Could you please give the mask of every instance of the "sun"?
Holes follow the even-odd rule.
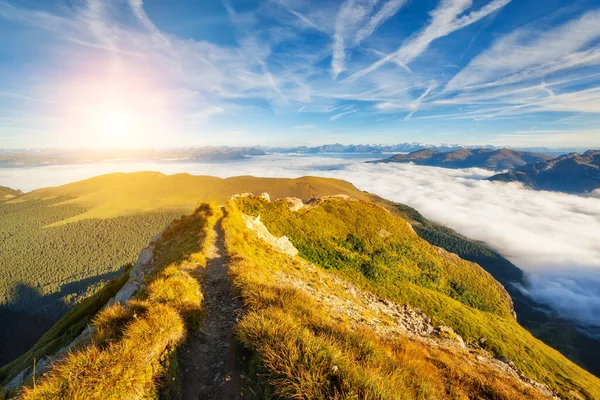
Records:
[[[59,109],[59,116],[55,130],[58,134],[69,138],[72,147],[104,149],[127,149],[151,146],[166,142],[168,129],[172,127],[170,101],[165,94],[163,88],[151,81],[136,77],[120,76],[116,73],[107,80],[100,79],[95,75],[65,85],[64,101]]]
[[[104,115],[99,117],[101,120],[100,127],[101,133],[108,139],[116,139],[123,138],[132,132],[134,125],[133,117],[123,110],[110,110]]]

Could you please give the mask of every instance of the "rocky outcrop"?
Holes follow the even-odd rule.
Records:
[[[304,207],[304,204],[302,200],[298,198],[294,197],[287,197],[283,200],[286,201],[289,206],[290,211],[294,212],[298,211]]]
[[[271,200],[269,193],[263,192],[265,193],[262,193],[259,197],[268,202],[272,201]]]
[[[245,215],[243,215],[244,222],[246,223],[247,228],[256,234],[261,239],[277,250],[291,257],[297,256],[298,251],[285,235],[279,238],[278,238],[271,234],[267,228],[260,219],[260,216],[256,217]]]

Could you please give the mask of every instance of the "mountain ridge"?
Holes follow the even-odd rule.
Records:
[[[483,168],[497,171],[506,170],[511,170],[525,165],[532,162],[551,159],[554,157],[547,154],[526,152],[504,148],[495,150],[487,148],[477,148],[473,149],[462,149],[445,152],[441,152],[429,149],[421,150],[407,154],[398,154],[386,159],[369,162],[373,163],[413,163],[417,165],[431,166],[447,168]]]
[[[351,230],[357,228],[347,228],[352,235],[346,235],[339,238],[339,242],[332,242],[337,251],[342,251],[341,255],[353,255],[347,259],[355,258],[362,261],[355,265],[363,276],[368,276],[378,280],[381,273],[379,269],[381,264],[369,262],[365,253],[369,240],[382,240],[397,228],[387,227],[380,222],[387,219],[389,213],[379,206],[383,205],[393,213],[396,206],[374,195],[360,191],[347,182],[318,178],[286,179],[282,180],[245,177],[230,180],[207,177],[194,177],[190,175],[182,175],[166,176],[161,173],[146,173],[122,174],[112,174],[57,188],[43,189],[29,194],[6,206],[10,207],[29,204],[39,206],[45,201],[57,202],[63,204],[80,207],[80,214],[100,207],[100,211],[87,216],[79,221],[73,221],[68,224],[61,224],[62,227],[74,226],[85,221],[95,221],[99,218],[110,220],[114,215],[114,208],[103,209],[100,206],[116,195],[122,200],[126,198],[127,207],[119,208],[117,213],[128,213],[138,207],[140,212],[149,212],[164,211],[164,193],[180,188],[185,192],[182,196],[170,198],[171,203],[177,212],[184,213],[192,207],[197,206],[199,202],[209,198],[222,199],[229,194],[232,188],[252,189],[256,193],[269,192],[269,188],[274,189],[271,196],[273,201],[269,207],[283,207],[278,199],[284,199],[295,194],[302,197],[300,212],[313,212],[326,210],[330,207],[340,213],[344,204],[363,204],[360,202],[374,202],[381,205],[373,205],[373,208],[362,208],[353,214],[366,216],[373,212],[372,217],[377,219],[377,231],[362,237]],[[439,272],[435,264],[423,264],[425,273],[431,267],[431,271],[425,274],[413,275],[415,279],[428,285],[433,285],[448,293],[461,298],[473,305],[482,305],[488,312],[493,309],[494,302],[490,303],[485,301],[481,302],[481,295],[472,296],[467,286],[458,284],[461,279],[451,279],[454,283],[442,281],[438,282],[436,277]],[[285,230],[274,229],[272,219],[267,218],[267,214],[260,212],[267,227],[278,236],[282,234],[289,235],[294,245],[303,252],[304,256],[312,254],[319,254],[321,245],[317,246],[313,243],[307,242],[300,246],[296,237]],[[361,219],[361,224],[351,222],[349,213],[338,222],[331,220],[324,225],[324,229],[329,229],[337,224],[345,224],[349,227],[359,226],[367,223],[368,219]],[[449,262],[457,256],[437,250],[432,255],[441,263]],[[385,263],[389,256],[384,253],[373,253],[374,259],[381,260]],[[518,270],[508,274],[507,279],[519,280]],[[511,308],[504,308],[503,318],[512,318]],[[413,228],[421,236],[426,237],[418,224],[414,224]],[[73,217],[68,213],[62,217],[58,213],[59,221],[66,221]],[[401,220],[394,220],[393,227],[397,224],[407,226],[405,217]],[[423,229],[431,229],[426,225],[426,220],[421,219],[419,223],[423,225]],[[300,224],[290,232],[301,232]],[[496,347],[488,337],[491,351]],[[217,183],[209,192],[207,185]],[[251,207],[245,210],[249,215],[253,214]],[[5,377],[6,370],[0,370],[0,376]],[[408,230],[402,235],[415,235]],[[140,204],[150,204],[148,208],[140,207]],[[256,200],[251,200],[255,207],[259,205]],[[353,197],[357,198],[358,202],[348,200]],[[142,198],[141,203],[135,201],[137,197]],[[315,197],[325,199],[308,201]],[[410,213],[409,209],[401,209],[405,213]],[[416,221],[419,217],[413,214],[412,218]],[[317,230],[312,236],[319,238]],[[367,288],[369,290],[376,290],[376,287]],[[431,237],[428,242],[436,242]],[[498,357],[502,354],[495,350]],[[343,192],[344,196],[335,196]],[[297,201],[293,207],[299,207]],[[494,271],[488,268],[493,264],[489,264],[486,269]],[[286,214],[290,211],[280,210]],[[451,302],[458,301],[452,297]],[[398,250],[406,251],[398,246]],[[240,198],[238,202],[246,201]],[[127,192],[128,187],[133,191]],[[193,202],[194,197],[199,200]],[[325,255],[330,250],[325,250]],[[481,337],[475,337],[476,341]],[[530,335],[523,330],[524,334]],[[509,361],[514,358],[508,357]]]
[[[233,340],[246,350],[241,373],[242,391],[257,398],[292,398],[302,394],[320,398],[343,398],[351,395],[395,399],[400,392],[407,398],[495,397],[504,398],[555,398],[552,390],[566,398],[592,398],[600,388],[597,380],[534,339],[530,339],[501,302],[497,311],[464,294],[475,288],[466,280],[462,292],[431,291],[427,256],[447,266],[464,263],[455,255],[441,253],[416,235],[404,221],[373,203],[337,196],[302,204],[287,198],[272,202],[266,197],[243,196],[226,203],[222,225],[224,239],[231,286],[240,294],[245,312],[240,317]],[[51,370],[37,379],[36,387],[27,386],[22,393],[24,399],[79,396],[93,399],[108,395],[137,398],[133,393],[156,396],[187,389],[185,377],[191,361],[182,356],[195,350],[184,343],[185,334],[205,336],[204,317],[185,317],[187,310],[194,315],[212,294],[201,288],[208,255],[206,244],[220,217],[217,206],[202,205],[194,214],[177,219],[151,244],[152,250],[119,293],[128,293],[121,303],[113,301],[98,316],[90,333],[91,345],[85,339],[52,365]],[[340,259],[339,268],[325,267],[316,251],[339,245],[340,254],[359,255],[408,240],[406,250],[428,255],[420,262],[426,269],[406,269],[428,278],[405,283],[388,293],[380,289],[382,274],[390,273],[383,265],[352,272],[352,258]],[[300,252],[300,259],[271,246],[249,230],[241,212],[264,216],[264,224],[277,238],[284,229]],[[546,369],[541,376],[526,354],[513,362],[498,349],[492,332],[503,331],[502,324],[509,324],[511,340],[524,341]],[[457,307],[467,320],[459,324],[451,317],[440,327],[441,315],[451,316],[441,308],[428,306],[417,312],[410,302],[422,295],[443,301],[447,308]],[[216,374],[209,393],[217,395],[235,383],[238,377]],[[315,222],[319,220],[341,238],[322,245]],[[476,331],[490,325],[470,320],[472,313],[495,320],[495,327],[482,338]],[[548,356],[562,365],[561,372],[569,377],[567,381],[546,372],[559,367],[547,363]],[[127,383],[133,374],[141,374],[143,362],[153,364],[152,372]],[[123,365],[124,357],[129,360],[131,350],[148,347],[143,358],[136,356]],[[151,330],[141,339],[131,335],[147,323]],[[493,279],[475,265],[473,279]],[[487,285],[487,294],[504,291],[501,286]],[[214,365],[207,372],[210,377],[222,368]],[[162,322],[172,324],[170,329],[157,329]],[[130,283],[138,286],[137,292],[125,289]],[[88,369],[101,379],[89,379]],[[358,217],[363,227],[351,222]],[[535,377],[542,378],[543,384],[536,383]],[[464,331],[470,325],[476,332]],[[273,217],[283,212],[280,221]],[[483,308],[478,311],[467,304]],[[191,293],[200,290],[200,297]]]
[[[24,193],[20,190],[13,189],[8,187],[0,186],[0,203],[3,202],[11,200],[23,194]]]
[[[576,153],[572,153],[548,160],[529,164],[510,172],[495,175],[487,179],[492,181],[503,182],[520,182],[531,189],[556,191],[570,193],[588,193],[600,188],[600,150],[589,150],[582,154]]]

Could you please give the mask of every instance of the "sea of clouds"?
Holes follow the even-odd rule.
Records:
[[[600,328],[600,198],[529,190],[520,185],[486,181],[492,172],[480,169],[463,169],[457,170],[417,166],[410,164],[365,164],[363,159],[345,159],[340,156],[306,156],[270,155],[234,162],[215,164],[154,164],[140,163],[118,164],[114,163],[0,170],[0,185],[18,188],[27,191],[42,187],[59,185],[109,172],[149,170],[160,171],[167,174],[183,172],[224,177],[243,175],[274,177],[298,177],[308,175],[340,178],[351,182],[360,189],[375,193],[385,198],[414,207],[428,218],[446,225],[471,238],[484,241],[499,251],[527,273],[530,284],[527,293],[536,300],[550,306],[562,316],[590,327]]]

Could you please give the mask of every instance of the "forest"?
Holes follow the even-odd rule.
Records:
[[[32,200],[0,204],[0,291],[0,343],[4,344],[0,350],[0,365],[7,363],[29,348],[45,331],[74,305],[100,288],[103,283],[117,276],[124,265],[135,262],[139,253],[156,234],[178,215],[172,212],[156,212],[106,219],[90,219],[51,227],[47,225],[81,214],[85,208],[67,203],[63,197],[46,200]]]

